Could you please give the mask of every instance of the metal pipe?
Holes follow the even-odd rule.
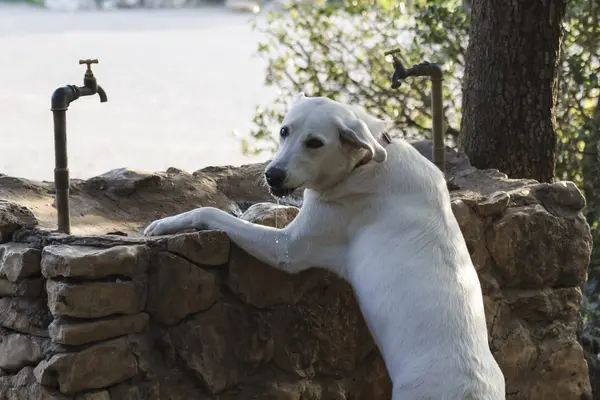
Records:
[[[56,196],[56,205],[58,217],[58,230],[65,233],[70,234],[69,194],[69,175],[67,151],[66,122],[66,110],[53,110],[55,150],[55,162],[54,177]]]
[[[445,161],[444,126],[443,109],[443,93],[442,89],[443,73],[440,66],[434,63],[424,62],[414,65],[406,70],[396,55],[400,50],[396,48],[385,52],[386,56],[391,55],[393,58],[394,68],[394,72],[391,78],[391,87],[395,89],[400,87],[403,80],[410,76],[429,76],[432,84],[431,94],[432,112],[432,136],[433,142],[432,159],[435,165],[444,173]]]
[[[439,70],[439,74],[430,74],[432,86],[431,90],[432,112],[433,138],[433,162],[443,173],[445,166],[445,150],[443,108],[442,77],[441,67],[434,65]]]
[[[69,191],[70,181],[69,176],[67,146],[66,119],[66,112],[71,102],[76,100],[82,96],[92,95],[98,93],[101,102],[107,102],[106,92],[98,85],[89,65],[93,63],[98,63],[98,60],[80,60],[79,64],[87,64],[87,69],[84,79],[84,85],[80,87],[73,85],[69,85],[56,89],[53,93],[51,100],[51,109],[53,116],[55,151],[55,158],[54,179],[55,183],[57,215],[58,231],[70,234]]]

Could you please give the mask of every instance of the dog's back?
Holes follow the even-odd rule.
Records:
[[[480,283],[458,224],[451,210],[450,199],[443,174],[432,163],[406,142],[396,141],[386,147],[388,158],[385,164],[376,168],[364,167],[363,175],[364,192],[370,193],[361,207],[360,221],[352,222],[356,228],[348,278],[354,287],[365,318],[381,350],[394,385],[394,400],[438,399],[457,400],[471,399],[482,400],[505,400],[504,377],[490,351]]]

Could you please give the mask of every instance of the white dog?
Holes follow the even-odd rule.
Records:
[[[505,400],[505,379],[490,350],[480,283],[458,224],[451,209],[450,198],[443,173],[403,139],[391,141],[385,132],[388,123],[370,116],[360,108],[339,103],[326,98],[305,97],[301,92],[284,119],[280,134],[280,146],[264,175],[273,195],[282,197],[301,187],[305,188],[303,205],[297,217],[284,230],[247,223],[216,208],[201,208],[153,222],[145,231],[145,235],[164,235],[191,228],[223,230],[240,247],[263,262],[291,273],[297,273],[315,265],[327,268],[351,283],[362,312],[384,359],[393,384],[393,400]]]

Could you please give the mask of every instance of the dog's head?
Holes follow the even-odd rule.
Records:
[[[311,188],[318,191],[330,187],[345,178],[357,165],[371,162],[382,163],[387,159],[387,152],[374,137],[386,129],[388,123],[369,115],[361,108],[340,103],[324,97],[307,97],[301,92],[293,105],[286,115],[280,129],[280,143],[276,154],[265,170],[265,179],[273,195],[282,197],[290,194],[299,187]]]

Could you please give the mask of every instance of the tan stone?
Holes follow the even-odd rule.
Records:
[[[112,276],[134,277],[146,270],[149,258],[149,248],[143,245],[116,246],[108,248],[101,248],[82,246],[58,245],[50,245],[43,249],[41,260],[41,271],[45,277],[54,278],[59,277],[82,278],[92,280]]]
[[[298,377],[307,377],[313,375],[316,371],[328,374],[337,371],[352,371],[356,366],[375,346],[361,314],[349,284],[339,278],[329,275],[322,280],[320,285],[305,294],[301,302],[294,307],[282,307],[275,310],[271,324],[274,337],[278,338],[275,342],[274,362],[282,370],[295,373]]]
[[[129,379],[138,374],[138,366],[136,358],[125,336],[118,339],[100,343],[76,353],[66,353],[53,355],[49,360],[43,361],[36,367],[34,372],[38,383],[51,387],[58,387],[63,394],[74,394],[81,391],[93,389],[101,389]]]
[[[216,266],[222,265],[227,263],[229,257],[230,245],[229,237],[222,231],[205,231],[180,234],[169,237],[166,241],[167,250],[170,252],[180,256],[197,265]]]
[[[484,199],[476,203],[477,212],[484,217],[501,215],[507,208],[510,202],[510,195],[504,191],[500,191],[492,194]]]
[[[471,256],[471,258],[477,271],[484,269],[487,265],[489,257],[485,242],[485,224],[478,215],[464,199],[458,199],[451,202],[452,210],[461,230]]]
[[[31,247],[26,244],[13,242],[0,245],[0,278],[8,280],[12,282],[16,282],[22,279],[39,276],[41,273],[40,267],[41,251]]]
[[[273,342],[267,324],[258,313],[252,312],[247,308],[227,303],[217,303],[207,311],[196,315],[180,325],[170,328],[170,335],[180,357],[186,366],[193,371],[204,384],[210,393],[218,393],[230,387],[240,384],[260,365],[271,360],[273,352]]]
[[[0,296],[13,296],[35,298],[40,297],[43,292],[44,282],[44,278],[35,278],[31,279],[27,279],[16,282],[12,282],[8,280],[4,279],[0,279]]]
[[[47,307],[45,300],[39,299],[33,299],[14,297],[6,297],[0,299],[0,325],[15,331],[44,337],[48,337],[48,332],[47,327],[53,319]]]
[[[66,316],[82,318],[98,318],[116,314],[134,314],[140,312],[144,307],[146,295],[146,288],[144,282],[131,281],[117,282],[86,282],[76,284],[56,281],[48,279],[46,285],[48,296],[48,307],[54,316]]]
[[[85,322],[63,318],[56,319],[48,326],[50,336],[54,342],[69,345],[79,345],[117,337],[133,333],[137,333],[143,331],[148,324],[149,320],[148,314],[144,312],[132,315],[126,315],[114,317],[108,317],[100,320]]]
[[[227,284],[230,289],[246,303],[256,307],[263,308],[283,304],[293,304],[297,298],[296,291],[296,284],[298,277],[267,265],[252,257],[235,245],[232,246]]]
[[[561,219],[551,214],[540,205],[509,208],[503,217],[492,225],[488,232],[486,240],[489,251],[497,267],[502,287],[519,288],[531,288],[549,286],[579,286],[585,281],[587,265],[591,251],[591,236],[589,227],[582,216],[572,220]]]
[[[582,363],[583,352],[579,343],[575,341],[568,343],[557,341],[542,343],[540,358],[536,364],[535,375],[531,377],[530,385],[524,386],[522,390],[530,389],[517,398],[520,400],[591,400],[591,388],[588,377],[588,371],[586,363]]]
[[[551,289],[547,288],[539,290],[534,289],[510,292],[505,295],[506,301],[514,313],[528,322],[551,322],[558,319],[568,322],[575,322],[579,312],[582,298],[582,294],[579,288],[572,287],[570,288],[563,288]]]
[[[191,263],[180,257],[165,252],[156,255],[150,268],[148,280],[148,297],[147,310],[153,318],[165,324],[174,324],[189,315],[209,308],[220,296],[220,280],[216,272],[207,271]]]
[[[275,227],[280,229],[286,226],[298,215],[299,211],[297,207],[273,204],[275,203],[264,202],[255,204],[248,208],[240,217],[242,219],[257,224],[267,226]]]
[[[262,308],[282,304],[292,304],[298,297],[296,286],[302,280],[298,277],[267,265],[252,257],[235,245],[232,245],[227,283],[230,289],[240,297],[245,303]],[[262,225],[282,228],[288,225],[298,213],[298,207],[282,206],[271,203],[259,203],[250,207],[240,218],[250,222]],[[283,256],[285,251],[285,239],[282,235],[281,242],[281,250]]]

